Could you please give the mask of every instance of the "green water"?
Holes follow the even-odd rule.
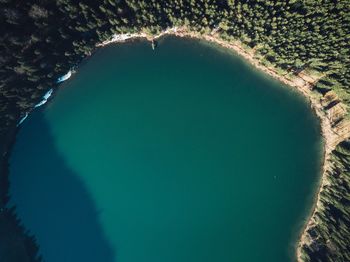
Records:
[[[24,224],[37,238],[41,253],[47,262],[74,262],[78,261],[125,262],[281,262],[294,260],[294,247],[298,233],[312,204],[312,195],[315,191],[321,162],[321,141],[318,122],[303,98],[288,88],[256,71],[225,50],[192,40],[177,39],[170,37],[160,41],[158,48],[153,52],[149,43],[141,42],[110,46],[98,51],[95,55],[82,65],[72,79],[62,85],[50,104],[32,114],[22,126],[10,160],[11,200]]]

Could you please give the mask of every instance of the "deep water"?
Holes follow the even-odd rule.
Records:
[[[302,97],[290,89],[258,72],[226,50],[193,40],[169,37],[160,41],[157,49],[153,51],[149,43],[141,42],[110,46],[98,51],[92,58],[82,65],[72,79],[62,85],[52,101],[43,108],[35,111],[22,126],[10,160],[11,204],[16,205],[18,214],[26,228],[35,235],[40,246],[40,252],[47,262],[99,261],[104,262],[282,262],[293,261],[295,240],[311,207],[319,176],[322,152],[319,123]]]

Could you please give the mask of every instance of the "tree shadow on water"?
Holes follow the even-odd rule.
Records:
[[[81,179],[67,165],[64,159],[57,150],[49,128],[41,112],[37,111],[31,115],[20,131],[10,159],[10,205],[16,205],[17,213],[23,224],[36,238],[40,248],[39,253],[43,256],[43,260],[49,262],[74,262],[79,261],[90,262],[110,262],[115,261],[115,254],[100,225],[98,214],[94,201]]]

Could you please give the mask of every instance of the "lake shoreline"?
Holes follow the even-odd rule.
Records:
[[[223,196],[227,202],[227,210],[236,209],[234,203],[239,200],[241,196],[254,189],[255,193],[248,198],[246,203],[251,203],[259,209],[254,212],[255,208],[249,208],[245,211],[246,205],[238,206],[239,210],[247,212],[240,212],[234,211],[235,216],[225,213],[217,217],[218,222],[224,218],[235,217],[233,224],[232,219],[225,220],[228,224],[227,229],[232,227],[233,232],[237,225],[243,225],[250,218],[258,223],[247,223],[247,227],[243,226],[237,228],[237,233],[241,229],[244,236],[249,236],[249,240],[257,244],[249,247],[245,241],[235,233],[226,241],[218,245],[224,248],[227,244],[228,254],[233,247],[241,247],[232,255],[237,256],[242,252],[244,261],[244,249],[248,252],[248,257],[254,257],[255,253],[249,253],[249,250],[254,250],[271,258],[265,261],[274,261],[274,258],[280,257],[275,262],[284,261],[295,261],[294,246],[296,242],[296,234],[304,223],[306,215],[311,206],[311,198],[314,194],[319,179],[321,143],[319,123],[303,98],[293,91],[275,80],[259,72],[229,50],[207,42],[172,36],[167,36],[156,41],[159,47],[155,52],[151,48],[151,44],[143,39],[137,39],[131,42],[110,46],[96,50],[85,65],[80,63],[77,74],[68,82],[61,86],[51,103],[42,110],[46,111],[44,118],[38,116],[40,112],[35,112],[28,121],[21,128],[11,159],[10,181],[12,181],[10,191],[14,194],[10,202],[17,205],[18,214],[26,225],[34,231],[42,250],[51,243],[49,227],[46,231],[47,239],[41,237],[41,220],[49,208],[40,208],[43,195],[47,196],[46,202],[51,202],[49,196],[56,196],[60,193],[51,194],[55,191],[50,190],[41,193],[36,200],[29,201],[28,205],[17,201],[17,194],[23,197],[21,186],[25,185],[26,195],[32,195],[32,192],[39,192],[42,187],[49,189],[53,178],[48,178],[45,173],[70,174],[64,168],[68,162],[79,172],[72,172],[72,177],[83,175],[86,172],[80,172],[86,168],[90,170],[100,170],[93,167],[101,163],[94,158],[87,162],[89,166],[84,163],[90,157],[84,153],[89,152],[89,148],[102,149],[98,155],[102,156],[104,151],[108,151],[104,159],[114,158],[118,151],[108,152],[109,148],[124,148],[123,153],[118,158],[118,162],[124,162],[122,156],[135,146],[144,148],[143,144],[153,140],[146,139],[148,134],[148,128],[152,126],[152,134],[159,131],[166,137],[173,133],[171,141],[187,141],[191,145],[195,142],[195,147],[191,146],[188,148],[195,148],[205,146],[207,140],[211,146],[203,151],[196,149],[196,153],[190,150],[182,151],[188,147],[187,143],[176,153],[173,146],[169,145],[165,146],[165,152],[150,160],[155,159],[157,163],[148,162],[140,174],[146,175],[147,166],[156,166],[160,163],[168,163],[167,160],[163,161],[162,157],[167,155],[180,156],[176,164],[180,169],[177,173],[175,168],[171,168],[175,178],[167,184],[172,188],[178,185],[177,181],[191,168],[182,169],[181,159],[198,159],[200,162],[193,162],[201,166],[208,165],[203,171],[185,176],[187,189],[187,178],[196,177],[198,173],[202,175],[208,172],[210,180],[215,179],[211,175],[218,172],[224,175],[214,177],[218,179],[232,179],[232,186],[228,183],[219,184],[213,181],[208,183],[202,178],[197,183],[198,187],[203,184],[208,186],[208,194],[204,194],[198,206],[204,205],[204,196],[212,196],[211,190],[217,189],[218,194],[213,195],[217,201],[217,196]],[[84,131],[79,129],[84,126],[86,130],[94,130],[100,121],[104,122],[104,119],[115,119],[114,123],[110,123],[108,130],[113,130],[110,142],[117,142],[115,147],[108,143],[108,147],[90,144],[84,151],[84,143],[79,138]],[[132,128],[134,124],[129,129],[128,123],[137,123],[140,134],[143,139],[136,141],[134,136],[132,144],[124,147],[122,141],[117,140],[124,135],[117,135],[119,130],[130,130],[126,135],[135,133]],[[62,154],[64,161],[50,161],[46,158],[47,154],[41,159],[34,158],[28,161],[28,154],[34,147],[36,151],[43,147],[43,152],[53,152],[53,159]],[[213,131],[206,140],[199,143],[200,139],[205,137],[201,122],[196,122],[204,118],[206,126],[209,120],[213,119],[215,123],[209,124],[207,129]],[[221,239],[231,230],[224,232],[215,227],[215,222],[208,222],[209,228],[213,229],[211,237],[207,240],[211,240],[215,234]],[[22,212],[23,208],[29,210],[29,218],[33,216],[37,217],[33,223],[39,225],[36,229],[26,222],[27,215]],[[68,134],[69,139],[54,139],[62,136],[58,132],[61,121],[64,121],[63,127],[64,133]],[[130,69],[137,65],[139,69],[137,73],[138,77],[134,85],[134,80],[130,75]],[[160,107],[155,111],[160,112],[160,118],[154,117],[144,122],[156,106]],[[265,237],[271,234],[271,241],[278,250],[269,250],[270,245],[264,242]],[[134,153],[129,159],[142,165],[143,161],[150,157],[143,155],[137,161]],[[134,116],[133,112],[141,112],[143,124],[132,120]],[[85,159],[81,169],[70,161],[76,158]],[[257,204],[256,195],[269,197],[263,202],[268,206]],[[73,115],[76,108],[90,108],[82,114]],[[183,139],[176,139],[177,134],[183,134],[182,130],[191,130]],[[265,153],[267,148],[274,149],[270,152],[281,152],[275,157]],[[38,189],[29,181],[36,181],[36,177],[41,177]],[[27,171],[26,182],[15,183]],[[174,193],[169,199],[169,203],[179,203]],[[48,134],[54,134],[53,139],[42,139],[46,134],[45,130],[48,130]],[[96,85],[91,83],[104,83],[102,89],[96,91]],[[150,174],[152,179],[146,181],[157,181],[157,183],[164,183],[163,179],[153,179],[154,175]],[[106,196],[109,185],[99,187]],[[181,109],[185,113],[176,118],[173,114]],[[58,175],[56,185],[67,180]],[[134,242],[126,240],[121,241],[116,234],[115,239],[124,244]],[[184,116],[191,115],[196,113],[196,117],[191,117],[192,121],[187,121]],[[115,227],[123,226],[123,221],[115,220]],[[120,194],[124,189],[114,188],[114,194]],[[221,155],[218,148],[221,144],[223,149],[228,150]],[[202,242],[201,238],[191,240],[196,245]],[[37,130],[42,130],[42,136],[36,140]],[[175,215],[183,212],[174,212],[170,219],[176,222]],[[71,154],[71,148],[79,148],[79,152]],[[113,176],[107,180],[116,179],[122,179],[122,176]],[[291,212],[285,213],[284,207],[288,202],[288,208]],[[222,128],[218,124],[222,119],[226,119]],[[45,166],[49,167],[46,172],[39,172]],[[99,109],[107,109],[98,117]],[[137,111],[134,111],[133,102],[137,102]],[[210,157],[201,154],[201,152],[210,152]],[[70,183],[66,186],[60,186],[57,188],[71,188]],[[17,160],[19,155],[23,156],[24,162]],[[231,170],[235,171],[237,176],[230,176]],[[191,217],[197,216],[202,211],[198,210]],[[221,140],[224,134],[228,134],[228,139]],[[181,78],[173,79],[175,74],[180,74]],[[217,107],[223,109],[220,114],[216,111]],[[106,134],[102,129],[95,134]],[[75,146],[68,141],[79,141]],[[127,124],[118,121],[127,118]],[[174,119],[166,125],[165,119]],[[109,164],[112,159],[103,164],[112,168]],[[221,204],[217,203],[214,207],[221,209]],[[63,211],[55,216],[56,221],[60,214],[67,213]],[[260,172],[264,172],[271,169],[263,177]],[[51,167],[57,165],[57,169],[50,171]],[[90,185],[90,189],[94,188],[95,184],[85,183]],[[175,103],[176,94],[181,98]],[[116,181],[110,185],[117,185],[122,184]],[[64,117],[68,112],[72,113],[68,118]],[[228,162],[229,167],[225,168],[224,161]],[[72,202],[75,197],[70,197],[67,201]],[[197,197],[180,198],[183,199],[197,199]],[[162,207],[159,212],[168,213]],[[198,233],[206,232],[206,226]],[[179,193],[184,190],[180,188],[175,192]],[[187,196],[187,192],[197,192],[192,190],[185,190]],[[270,212],[263,212],[270,206]],[[78,128],[77,136],[72,135]],[[107,199],[98,203],[108,203]],[[218,212],[210,212],[207,217]],[[124,112],[131,115],[125,118]],[[167,84],[170,84],[169,88],[163,89]],[[187,235],[186,234],[179,234],[180,238]],[[115,123],[117,129],[111,129]],[[100,141],[100,145],[106,145],[106,143]],[[143,177],[134,181],[143,181]],[[205,204],[205,210],[211,205]],[[270,192],[278,197],[271,197]],[[44,220],[45,226],[50,223]],[[222,87],[217,90],[213,86]],[[171,127],[165,131],[163,127]],[[242,187],[240,183],[238,179],[242,179]],[[313,183],[305,183],[311,179]],[[191,202],[186,200],[185,206]],[[115,246],[114,250],[118,250],[118,245]],[[205,98],[209,91],[211,95]],[[258,139],[243,139],[254,137]],[[49,146],[51,140],[54,146]],[[260,156],[255,161],[254,156]],[[294,183],[284,183],[290,180]],[[127,102],[130,94],[131,101]],[[64,226],[60,231],[65,232]],[[90,119],[86,123],[83,119]],[[205,221],[199,217],[198,221]],[[116,197],[120,200],[125,197]],[[164,199],[162,196],[155,199]],[[105,229],[104,232],[113,232]],[[256,231],[261,233],[255,236]],[[214,241],[213,246],[219,242]],[[100,140],[99,135],[95,139]],[[307,166],[313,169],[305,169]],[[57,172],[62,168],[63,172]],[[242,194],[236,194],[242,190]],[[128,201],[129,205],[134,201]],[[201,110],[199,105],[204,106]],[[87,127],[94,122],[93,126]],[[186,158],[185,152],[189,153]],[[272,186],[271,190],[265,191]],[[120,87],[116,89],[115,84]],[[114,112],[111,116],[107,114]],[[64,142],[60,145],[58,141]],[[206,159],[211,161],[200,161]],[[239,172],[241,167],[243,173]],[[246,185],[248,191],[244,190]],[[278,194],[273,193],[275,189]],[[270,215],[274,213],[281,215]],[[149,87],[147,83],[152,83]],[[265,88],[255,88],[260,86]],[[91,95],[91,100],[87,98]],[[144,109],[139,110],[139,106]],[[156,128],[159,124],[161,128]],[[232,131],[228,128],[232,126]],[[176,132],[178,127],[180,132]],[[212,152],[217,152],[213,156]],[[215,161],[219,161],[218,166]],[[100,209],[96,205],[96,210]],[[77,220],[72,217],[72,221]],[[206,115],[209,117],[201,118]],[[269,142],[270,137],[273,141]],[[128,141],[128,138],[122,140]],[[209,200],[208,204],[213,202]],[[175,222],[177,226],[181,225]],[[254,161],[255,165],[251,166]],[[214,169],[209,172],[210,168]],[[146,235],[141,234],[144,238]],[[77,192],[81,190],[73,190]],[[146,212],[150,214],[154,212]],[[146,103],[140,101],[147,101]]]
[[[184,38],[189,38],[201,40],[216,44],[222,47],[232,50],[238,55],[242,57],[256,68],[281,82],[286,85],[294,88],[306,98],[312,110],[320,121],[321,133],[324,141],[322,158],[321,163],[321,173],[320,182],[316,191],[311,209],[306,218],[306,222],[299,232],[297,240],[295,253],[297,261],[302,262],[302,256],[301,249],[303,245],[308,243],[307,231],[316,223],[314,217],[319,208],[320,202],[320,193],[328,181],[327,172],[332,169],[331,160],[331,154],[335,147],[349,135],[342,136],[336,132],[332,126],[332,122],[325,111],[320,98],[316,96],[312,89],[313,85],[317,82],[320,77],[314,77],[302,74],[291,76],[279,74],[276,68],[262,64],[260,60],[255,55],[253,50],[247,50],[238,42],[230,42],[221,38],[215,31],[207,34],[203,34],[190,30],[185,27],[174,27],[155,35],[148,34],[143,32],[139,33],[114,35],[111,40],[108,40],[96,45],[98,47],[102,47],[114,43],[121,43],[137,39],[145,39],[153,43],[156,40],[164,36],[171,35]]]
[[[331,161],[331,154],[338,143],[342,141],[346,137],[338,135],[333,129],[331,122],[323,108],[320,99],[314,95],[311,89],[313,85],[318,79],[313,82],[306,81],[301,77],[295,76],[295,79],[291,79],[287,76],[279,75],[274,67],[266,66],[261,63],[258,58],[254,57],[254,52],[250,52],[246,50],[237,42],[233,43],[223,39],[217,33],[203,34],[189,30],[185,28],[172,28],[155,35],[145,33],[123,34],[125,36],[120,38],[116,37],[95,46],[100,47],[114,43],[121,43],[138,39],[144,39],[151,42],[164,36],[171,35],[179,37],[197,39],[206,41],[234,51],[238,55],[242,57],[257,69],[266,73],[281,82],[298,90],[303,96],[307,98],[312,109],[320,120],[322,137],[324,138],[322,167],[321,176],[319,185],[313,201],[312,207],[306,219],[307,221],[301,229],[296,246],[296,257],[298,261],[302,261],[301,247],[308,242],[306,232],[315,224],[314,215],[320,204],[320,193],[325,185],[328,183],[327,172],[332,168]],[[9,143],[2,159],[5,163],[11,153],[13,144],[16,138],[16,134],[19,129],[15,128],[16,130],[5,140]],[[8,170],[3,174],[8,180]]]

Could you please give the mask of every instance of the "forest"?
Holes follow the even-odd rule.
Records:
[[[350,167],[350,141],[345,141],[340,143],[332,155],[334,167],[329,173],[330,182],[324,190],[321,193],[322,210],[316,213],[315,219],[317,223],[309,229],[309,233],[315,240],[311,245],[303,247],[305,261],[329,261],[333,262],[342,261],[350,261],[350,250],[349,246],[350,226]]]
[[[191,30],[205,34],[215,29],[222,38],[228,41],[237,41],[252,49],[262,62],[271,64],[277,68],[281,74],[298,74],[302,72],[314,72],[322,77],[314,86],[315,93],[324,94],[332,90],[344,104],[350,105],[350,5],[348,0],[100,0],[0,0],[0,141],[2,157],[0,164],[0,243],[7,243],[0,246],[0,261],[39,261],[35,239],[29,235],[17,220],[13,209],[5,208],[8,201],[8,161],[9,153],[19,119],[32,110],[50,88],[57,88],[56,80],[72,68],[77,67],[82,60],[93,54],[97,44],[108,39],[115,33],[142,32],[156,33],[173,26],[185,26]],[[350,151],[348,141],[343,141],[333,153],[334,167],[330,175],[331,183],[321,196],[325,207],[323,211],[317,214],[318,225],[310,233],[313,238],[312,245],[302,247],[304,261],[350,261],[350,192],[349,175]]]

